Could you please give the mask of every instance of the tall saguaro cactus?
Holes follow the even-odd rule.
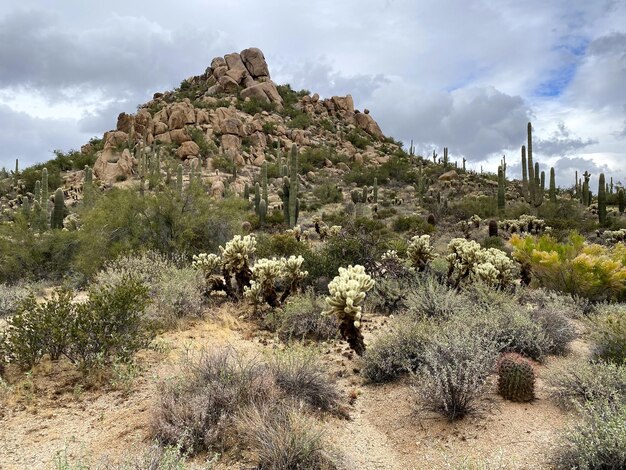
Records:
[[[41,202],[42,208],[45,212],[47,210],[49,197],[48,188],[48,172],[47,168],[43,168],[42,171],[41,197]]]
[[[289,220],[288,222],[290,229],[296,225],[299,207],[298,194],[298,152],[296,144],[293,144],[291,149],[289,169],[290,173],[289,207]]]
[[[621,187],[618,191],[618,208],[620,213],[623,214],[626,208],[626,197],[624,191]]]
[[[64,196],[63,192],[61,188],[56,190],[54,197],[54,205],[52,214],[51,219],[51,229],[63,229],[63,222],[65,207],[64,200]]]
[[[526,155],[526,146],[522,144],[521,151],[522,173],[522,185],[523,197],[528,200],[528,189],[529,191],[528,182],[528,171]]]
[[[269,204],[268,195],[268,165],[267,161],[265,161],[262,166],[261,176],[262,194],[262,198],[265,202],[267,208]]]
[[[498,209],[502,211],[505,209],[505,184],[504,171],[501,165],[498,168],[498,197],[497,195]]]
[[[551,167],[550,172],[549,193],[549,198],[551,202],[556,203],[556,189],[555,176],[555,172],[554,167]]]
[[[606,189],[605,176],[602,172],[599,177],[598,200],[598,213],[599,223],[603,226],[606,222],[606,217],[607,213],[606,204]]]
[[[532,152],[532,126],[530,122],[528,122],[527,127],[527,153],[528,169],[529,191],[530,200],[533,201],[535,200],[536,187],[535,182],[536,182],[535,175]]]

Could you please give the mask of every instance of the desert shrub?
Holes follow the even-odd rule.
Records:
[[[268,470],[296,469],[329,470],[336,469],[335,458],[327,449],[327,445],[324,441],[323,431],[308,418],[297,411],[294,406],[280,403],[262,408],[248,408],[237,417],[237,426],[244,445],[249,448],[259,469]]]
[[[104,269],[97,274],[95,284],[99,286],[114,287],[125,281],[128,277],[132,277],[148,288],[151,302],[146,309],[145,316],[151,321],[155,321],[165,326],[170,326],[184,316],[200,316],[203,308],[203,295],[205,284],[199,272],[189,267],[179,267],[175,260],[167,259],[164,255],[151,251],[147,251],[139,254],[122,256],[105,264]]]
[[[236,170],[236,165],[233,159],[228,156],[221,155],[217,155],[213,157],[211,162],[214,169],[230,174],[234,174]]]
[[[378,313],[388,315],[397,314],[404,311],[407,307],[406,283],[391,276],[386,277],[382,276],[376,278],[376,282],[368,298],[369,309]]]
[[[335,184],[327,182],[315,187],[313,191],[314,196],[318,199],[320,203],[324,205],[326,204],[339,203],[343,201],[343,195],[341,189]]]
[[[580,421],[563,436],[562,446],[559,450],[555,459],[555,467],[559,469],[605,469],[616,470],[626,468],[626,404],[617,405],[597,400],[582,407]]]
[[[467,240],[463,238],[453,238],[448,245],[448,250],[450,254],[445,257],[449,265],[448,280],[453,286],[458,287],[464,284],[479,282],[502,289],[509,288],[513,281],[513,271],[514,263],[503,251],[495,249],[482,249],[478,243],[472,240]]]
[[[257,247],[256,254],[258,258],[283,257],[304,255],[306,253],[310,253],[310,247],[303,241],[298,241],[293,235],[284,233],[271,234],[259,233],[257,237]]]
[[[187,469],[185,456],[181,454],[180,449],[173,447],[162,447],[155,444],[139,455],[125,458],[118,462],[112,462],[106,457],[103,463],[96,466],[89,465],[82,459],[69,459],[66,451],[57,452],[54,459],[54,470],[164,470],[183,470]]]
[[[405,216],[398,216],[393,222],[393,230],[396,232],[405,232],[410,231],[411,233],[428,234],[434,232],[434,226],[430,225],[421,216],[415,215],[409,215]]]
[[[232,445],[234,421],[239,411],[245,407],[263,404],[275,393],[266,367],[257,361],[244,361],[231,349],[222,349],[210,353],[204,352],[197,361],[188,360],[183,363],[184,372],[180,378],[169,382],[162,382],[159,386],[159,393],[153,425],[154,436],[163,444],[175,445],[191,453],[195,453],[206,450],[223,451]]]
[[[265,323],[269,329],[276,332],[281,339],[285,341],[310,339],[324,341],[336,338],[338,334],[338,323],[335,317],[331,315],[322,315],[325,305],[323,299],[310,290],[306,293],[292,297],[282,308],[271,311],[265,318]]]
[[[408,289],[406,305],[406,310],[407,314],[416,319],[425,318],[448,319],[458,313],[462,312],[468,303],[467,297],[453,289],[443,285],[431,276],[424,276],[415,281]]]
[[[14,285],[0,284],[0,317],[5,317],[14,314],[21,302],[29,296],[30,291],[27,285],[22,284]]]
[[[350,142],[357,148],[362,150],[367,148],[367,146],[371,144],[371,139],[364,131],[359,131],[355,129],[347,134],[346,139]]]
[[[495,236],[491,237],[486,237],[480,241],[481,248],[488,249],[493,248],[501,250],[506,251],[504,240],[501,237]]]
[[[302,401],[315,410],[337,412],[340,402],[340,395],[335,383],[329,379],[328,375],[323,370],[323,365],[317,356],[303,349],[295,349],[276,355],[270,365],[271,370],[276,384],[286,396],[295,400]]]
[[[305,129],[311,125],[312,125],[313,121],[310,115],[305,112],[295,112],[292,116],[290,121],[286,123],[288,128],[295,129],[293,128],[300,129]]]
[[[138,281],[128,277],[125,282],[113,287],[91,287],[87,301],[76,305],[76,314],[70,326],[68,357],[84,369],[95,365],[108,364],[115,360],[122,362],[130,361],[135,352],[149,344],[153,334],[143,320],[143,314],[149,302],[148,289]]]
[[[566,408],[581,406],[588,402],[597,401],[603,401],[613,403],[626,403],[626,367],[610,363],[599,363],[579,362],[573,366],[560,368],[548,376],[548,382],[553,389],[552,395],[560,405]]]
[[[421,409],[441,413],[451,421],[460,419],[467,415],[477,413],[483,408],[482,397],[487,387],[487,378],[492,370],[496,359],[498,345],[490,339],[466,328],[446,327],[437,332],[425,346],[421,359],[423,363],[415,377],[414,388],[419,399]]]
[[[16,314],[7,319],[7,328],[2,333],[2,348],[8,356],[9,361],[17,364],[24,369],[28,369],[38,363],[47,354],[52,360],[56,360],[66,353],[70,343],[68,327],[74,319],[74,308],[72,304],[73,292],[68,289],[59,289],[54,292],[51,298],[41,303],[37,303],[35,296],[31,293],[18,304]]]
[[[391,381],[410,372],[416,372],[422,364],[424,351],[433,331],[433,326],[427,323],[416,323],[403,320],[390,331],[379,336],[367,350],[363,358],[362,374],[370,382],[378,383]]]
[[[497,202],[495,198],[486,196],[472,197],[466,196],[461,198],[456,202],[450,205],[450,214],[457,220],[466,220],[475,214],[483,218],[495,217],[498,213]]]
[[[243,100],[238,100],[236,107],[241,110],[248,114],[253,115],[263,111],[272,112],[276,108],[275,104],[266,100],[263,100],[257,97],[250,97],[249,99]]]
[[[511,238],[511,243],[514,247],[513,257],[522,264],[523,268],[531,273],[536,282],[543,287],[595,300],[618,300],[626,298],[626,246],[622,243],[609,248],[593,244],[586,244],[583,236],[572,234],[563,244],[547,234],[537,238],[529,236],[522,238],[515,235]]]
[[[567,316],[563,314],[561,309],[551,304],[550,306],[536,307],[531,310],[530,318],[541,327],[544,334],[549,341],[546,348],[546,354],[563,355],[567,353],[569,348],[569,343],[578,336],[574,325]]]
[[[592,319],[592,329],[593,352],[595,357],[603,361],[612,362],[619,364],[626,364],[626,307],[620,306],[606,313],[599,315]]]

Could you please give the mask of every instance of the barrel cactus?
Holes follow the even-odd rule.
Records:
[[[340,325],[340,333],[354,351],[360,356],[364,353],[365,347],[361,331],[362,307],[366,294],[374,285],[374,281],[365,271],[363,266],[357,265],[346,268],[339,268],[339,274],[328,285],[330,296],[326,298],[328,309],[323,314],[333,314],[338,318]]]
[[[525,402],[532,401],[535,397],[534,391],[535,375],[534,370],[530,362],[518,355],[514,354],[507,354],[500,362],[498,368],[498,393],[504,398],[516,402]]]
[[[410,241],[407,248],[407,255],[413,267],[420,271],[424,271],[429,261],[434,258],[432,246],[430,244],[430,235],[422,235],[420,236],[414,236]]]
[[[490,220],[488,225],[488,229],[489,237],[497,237],[498,235],[498,224],[496,220]]]

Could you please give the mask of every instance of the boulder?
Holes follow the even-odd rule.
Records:
[[[370,114],[357,113],[354,117],[355,119],[355,124],[362,129],[372,136],[380,140],[384,139],[384,135],[375,120],[371,116]]]
[[[128,149],[124,149],[121,155],[112,148],[109,148],[102,151],[95,162],[93,172],[95,177],[107,183],[114,183],[129,178],[133,173],[133,167],[136,162]]]
[[[211,190],[211,195],[216,198],[221,198],[224,196],[225,188],[224,183],[220,180],[216,180],[212,183]]]
[[[229,76],[225,75],[220,77],[217,84],[221,87],[224,92],[229,93],[236,93],[239,87],[238,82]]]
[[[247,74],[247,69],[244,64],[241,57],[238,53],[225,54],[224,58],[229,70],[240,69],[244,70]]]
[[[182,129],[185,125],[190,124],[194,124],[196,119],[194,109],[192,105],[184,102],[179,102],[172,105],[170,109],[168,121],[168,126],[170,130],[175,129]]]
[[[334,109],[338,111],[354,112],[354,103],[350,94],[344,97],[334,96],[330,99],[334,105]]]
[[[165,144],[172,143],[172,140],[169,132],[163,132],[165,133],[158,134],[154,136],[154,140],[161,143]]]
[[[248,97],[254,97],[261,100],[277,104],[277,105],[282,106],[283,101],[274,83],[270,80],[265,82],[250,86],[241,91],[240,96],[244,99]]]
[[[123,112],[118,115],[116,129],[130,135],[134,134],[134,121],[133,116]]]
[[[243,83],[244,79],[249,76],[246,70],[244,69],[233,69],[227,71],[225,76],[227,76],[231,78],[238,84],[239,84]]]
[[[223,57],[215,57],[211,62],[211,69],[214,70],[219,67],[224,66],[226,66],[226,62]]]
[[[255,132],[255,133],[251,135],[250,140],[252,146],[264,149],[267,145],[267,140],[265,134],[261,132]]]
[[[170,137],[172,142],[177,144],[181,144],[192,140],[186,129],[174,129],[169,132]]]
[[[441,181],[452,181],[457,179],[458,175],[456,171],[455,170],[451,170],[447,172],[446,172],[441,175],[437,178]]]
[[[154,124],[153,134],[156,135],[162,134],[168,131],[168,125],[160,121],[159,121],[155,123]]]
[[[128,142],[129,138],[129,134],[121,131],[110,131],[105,133],[103,137],[104,139],[104,149],[114,149],[124,143]]]
[[[229,134],[223,134],[221,138],[221,143],[223,151],[227,153],[230,151],[234,151],[238,152],[241,147],[241,141],[239,137],[235,135]]]
[[[200,148],[194,141],[188,141],[181,144],[179,148],[177,149],[176,154],[180,159],[185,159],[191,157],[197,157],[200,153]]]
[[[135,133],[143,137],[142,138],[154,132],[154,123],[151,116],[149,111],[145,108],[141,108],[135,116]]]
[[[255,78],[260,77],[270,77],[269,71],[263,52],[257,48],[248,48],[241,51],[240,56],[244,64],[251,76]]]

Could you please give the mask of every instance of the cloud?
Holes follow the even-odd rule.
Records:
[[[588,138],[584,140],[579,137],[575,137],[571,136],[571,131],[566,127],[564,121],[557,122],[557,129],[550,138],[544,139],[534,139],[534,149],[541,154],[548,156],[558,156],[578,151],[590,146],[598,143],[597,139]]]
[[[19,158],[22,167],[36,163],[45,159],[54,158],[53,150],[58,149],[66,150],[72,148],[78,148],[89,139],[92,135],[77,131],[76,121],[68,119],[44,119],[34,118],[25,113],[16,112],[7,106],[0,104],[0,140],[3,146],[0,166],[12,167],[15,158]]]

